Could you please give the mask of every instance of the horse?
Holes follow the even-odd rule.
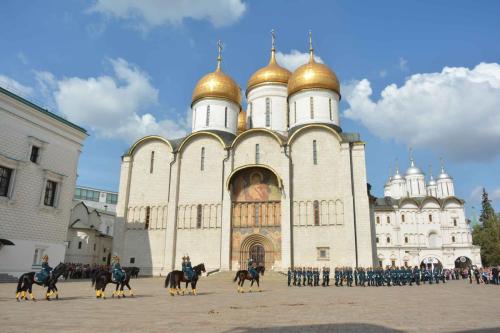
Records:
[[[27,296],[26,293],[28,293],[30,298],[34,301],[36,300],[32,292],[32,287],[34,283],[43,287],[47,287],[46,300],[50,301],[50,297],[55,293],[56,299],[59,299],[58,292],[56,285],[59,277],[66,274],[68,270],[68,266],[64,263],[59,263],[53,270],[49,276],[43,281],[35,281],[35,272],[30,272],[22,274],[19,278],[17,287],[16,292],[16,300],[18,301],[21,299],[27,300]]]
[[[130,274],[131,278],[138,278],[140,270],[140,269],[141,268],[133,266],[135,267],[124,267],[123,269]]]
[[[132,289],[129,284],[130,282],[130,274],[125,271],[124,276],[122,280],[118,282],[112,280],[112,273],[106,270],[100,270],[95,273],[92,277],[92,286],[96,285],[95,286],[96,294],[96,298],[100,298],[105,299],[105,294],[104,294],[107,284],[112,283],[116,285],[115,291],[113,291],[112,295],[113,299],[115,295],[119,298],[120,296],[125,297],[124,290],[123,290],[125,285],[129,290],[130,296],[133,297],[134,295]]]
[[[258,287],[258,291],[261,292],[260,286],[259,283],[259,278],[260,274],[264,275],[265,270],[265,266],[257,266],[256,270],[258,274],[254,278],[250,273],[248,270],[240,270],[237,272],[233,282],[236,282],[238,279],[238,286],[237,291],[243,293],[244,293],[243,286],[245,280],[250,280],[251,284],[248,291],[251,292],[251,287],[253,286],[254,282],[256,282]]]
[[[206,272],[205,268],[204,263],[202,263],[193,267],[194,275],[192,279],[186,279],[184,272],[177,270],[175,270],[169,273],[168,274],[165,280],[165,289],[170,283],[169,293],[173,297],[176,291],[179,295],[181,291],[183,296],[188,286],[188,283],[191,283],[191,287],[193,295],[197,295],[196,291],[196,287],[198,279],[202,272]],[[181,290],[181,285],[182,281],[186,283],[186,288]]]

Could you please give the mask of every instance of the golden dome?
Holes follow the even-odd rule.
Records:
[[[276,83],[287,84],[290,77],[292,75],[291,72],[277,64],[275,56],[275,51],[274,46],[271,51],[271,57],[269,62],[267,66],[260,69],[253,74],[250,78],[247,84],[247,94],[253,88],[262,84],[271,83]]]
[[[335,73],[327,66],[323,64],[315,62],[311,39],[310,36],[310,57],[309,62],[296,69],[291,76],[288,82],[288,95],[291,95],[301,90],[305,89],[320,88],[335,91],[340,97],[340,83]]]
[[[245,112],[241,110],[240,111],[238,115],[237,132],[237,134],[239,134],[245,131],[246,129],[246,112]]]
[[[217,67],[215,71],[206,75],[199,80],[194,89],[192,96],[192,104],[201,99],[209,97],[220,98],[229,100],[241,106],[241,93],[240,88],[236,82],[229,76],[222,72],[221,67],[221,46],[219,43],[219,54],[217,60]]]

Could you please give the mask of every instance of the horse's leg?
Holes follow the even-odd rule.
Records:
[[[50,301],[50,297],[52,294],[51,286],[49,285],[48,284],[46,295],[46,300]]]
[[[261,288],[260,290],[259,278],[258,275],[256,279],[258,290],[258,292],[262,292]]]
[[[129,284],[129,280],[128,282],[127,280],[126,285],[128,287],[129,291],[129,294],[132,298],[134,295],[132,289]]]
[[[36,301],[36,299],[33,294],[32,291],[32,285],[30,285],[28,290],[30,297],[32,301]]]
[[[116,287],[112,294],[112,297],[113,299],[116,294],[119,298],[120,296],[118,291],[119,285],[117,282]]]
[[[249,288],[248,292],[252,292],[252,290],[251,289],[254,283],[255,279],[253,278],[252,277],[251,283],[249,287]]]
[[[196,297],[197,293],[196,290],[197,280],[194,280],[191,284],[192,289],[193,293],[193,295],[195,295]]]
[[[124,291],[124,287],[125,283],[123,280],[120,285],[120,297],[121,295],[124,299],[125,298]]]
[[[246,279],[246,277],[242,277],[244,278],[241,278],[241,282],[240,291],[242,293],[244,293],[244,288],[243,290],[244,283]]]
[[[59,298],[58,294],[58,290],[55,283],[54,282],[53,287],[56,298],[57,301]]]

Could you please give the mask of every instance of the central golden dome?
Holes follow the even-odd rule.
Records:
[[[246,91],[247,95],[250,90],[260,85],[268,83],[275,83],[282,84],[286,85],[291,75],[291,72],[277,64],[275,56],[275,50],[273,46],[270,60],[267,66],[260,69],[253,74],[250,78],[247,84],[247,89]]]
[[[319,88],[335,91],[340,97],[340,83],[335,73],[327,66],[323,64],[315,62],[311,39],[310,41],[310,57],[309,62],[301,66],[294,71],[288,82],[288,94],[289,96],[301,90]]]
[[[192,96],[192,105],[197,101],[203,98],[211,97],[214,98],[220,98],[229,100],[237,104],[241,107],[241,90],[237,83],[229,76],[222,72],[221,67],[221,63],[220,48],[219,51],[219,55],[217,59],[217,67],[215,71],[207,74],[199,80],[194,89]]]

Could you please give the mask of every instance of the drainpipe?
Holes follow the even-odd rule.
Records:
[[[183,159],[179,158],[177,173],[177,178],[176,176],[177,181],[176,188],[176,193],[174,205],[175,209],[174,216],[174,234],[172,248],[173,248],[172,255],[172,265],[170,269],[173,270],[175,269],[175,261],[177,245],[177,228],[178,206],[179,196],[180,178],[181,164],[182,160]],[[179,154],[181,154],[180,151]]]
[[[289,163],[289,199],[290,205],[289,209],[290,219],[290,266],[294,268],[294,259],[293,232],[293,165],[290,153],[287,148],[291,150],[291,146],[285,145],[283,146],[285,155],[288,159]]]
[[[222,268],[222,231],[222,222],[224,203],[224,198],[225,184],[224,180],[225,172],[225,163],[229,160],[231,151],[230,148],[227,148],[227,156],[223,159],[222,163],[221,182],[221,217],[220,238],[220,245],[219,268],[219,272]],[[231,224],[232,222],[230,218],[230,232],[232,232],[232,228]],[[233,244],[230,244],[230,253],[231,251],[231,245]],[[230,239],[232,238],[231,236]]]
[[[350,168],[351,186],[353,209],[353,213],[354,235],[355,257],[356,267],[358,267],[358,255],[357,234],[357,225],[356,210],[355,189],[354,185],[353,164],[353,159],[352,155],[353,143],[349,141],[349,148]]]

